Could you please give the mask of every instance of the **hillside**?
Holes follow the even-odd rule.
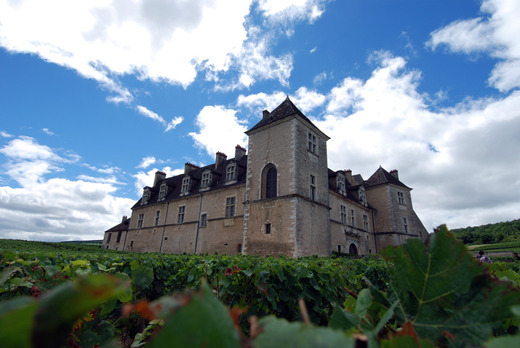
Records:
[[[463,241],[463,243],[468,245],[473,244],[485,244],[507,242],[520,240],[520,219],[511,221],[472,227],[454,229],[450,230],[455,233],[458,239]]]

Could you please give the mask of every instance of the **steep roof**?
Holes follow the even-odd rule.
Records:
[[[124,231],[128,230],[130,221],[130,218],[124,218],[122,222],[115,226],[111,228],[104,232],[115,232]]]
[[[412,190],[400,181],[400,180],[380,166],[372,176],[367,180],[365,182],[366,187],[369,188],[380,185],[387,184],[391,184],[403,187]]]
[[[299,110],[288,97],[277,107],[271,112],[264,111],[264,117],[254,126],[249,130],[245,133],[247,134],[251,132],[264,126],[283,119],[290,116],[296,115],[300,116],[303,120],[313,127],[317,129],[317,127]]]
[[[132,209],[153,204],[160,202],[159,196],[160,187],[163,182],[167,184],[168,189],[164,201],[169,201],[179,199],[188,196],[200,194],[200,189],[203,173],[208,170],[213,174],[212,183],[204,192],[216,190],[226,186],[245,184],[246,180],[247,154],[236,160],[235,158],[223,160],[216,169],[215,163],[202,167],[193,166],[193,168],[188,174],[192,181],[192,186],[189,193],[181,196],[182,181],[186,174],[182,174],[167,178],[158,181],[155,186],[150,188],[150,197],[147,203],[141,204],[142,198],[138,200]],[[237,179],[230,184],[225,181],[226,167],[232,162],[236,162]]]

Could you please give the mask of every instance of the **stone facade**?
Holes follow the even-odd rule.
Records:
[[[122,223],[106,231],[103,243],[105,248],[139,252],[186,253],[238,253],[268,256],[287,256],[330,255],[332,251],[361,255],[376,253],[386,246],[401,244],[409,238],[426,238],[428,233],[413,210],[410,189],[399,181],[397,171],[388,172],[381,167],[366,181],[359,175],[352,175],[351,171],[331,171],[327,165],[327,138],[288,98],[272,112],[264,111],[262,120],[248,131],[248,155],[243,147],[238,146],[232,159],[221,153],[216,154],[215,163],[201,168],[187,163],[184,174],[169,178],[157,171],[153,186],[144,188],[142,198],[133,206],[131,219],[124,218]]]

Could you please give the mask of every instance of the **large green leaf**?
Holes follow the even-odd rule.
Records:
[[[457,346],[480,345],[491,335],[493,328],[497,327],[504,320],[512,317],[510,306],[520,301],[520,292],[508,284],[493,277],[487,272],[486,267],[469,254],[465,246],[456,240],[455,236],[449,232],[445,226],[441,226],[431,238],[427,246],[417,239],[412,239],[400,247],[386,249],[383,253],[386,258],[393,262],[393,274],[390,286],[399,303],[395,311],[397,319],[402,323],[410,322],[420,337],[429,338],[439,343]]]
[[[347,348],[355,346],[355,341],[353,337],[349,337],[342,332],[329,328],[317,327],[299,322],[289,322],[284,319],[279,319],[271,316],[260,319],[259,324],[262,329],[263,327],[263,332],[256,337],[253,347],[260,348],[264,347],[269,348],[278,348],[297,347],[301,348],[322,347],[340,347]]]
[[[151,347],[239,347],[240,343],[239,336],[231,318],[228,310],[213,294],[211,290],[206,283],[202,283],[200,292],[193,294],[189,297],[188,304],[177,309],[166,318],[166,323],[149,345]]]

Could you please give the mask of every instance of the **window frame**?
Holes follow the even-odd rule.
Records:
[[[186,206],[184,205],[180,205],[178,208],[177,224],[181,224],[184,223],[185,214],[186,210]]]
[[[309,192],[309,196],[310,200],[315,201],[317,200],[317,195],[316,182],[316,178],[314,175],[310,174],[309,180],[310,180]]]
[[[206,228],[207,226],[207,213],[201,213],[199,225],[200,228]]]
[[[158,211],[157,209],[155,218],[155,222],[154,226],[158,226],[159,225],[160,215],[161,211],[159,209]]]
[[[228,164],[226,168],[226,174],[225,181],[227,182],[232,181],[237,179],[237,167],[235,162],[232,162]]]
[[[167,194],[167,185],[164,181],[160,186],[159,195],[159,200],[164,200]]]
[[[210,170],[206,170],[202,173],[201,182],[201,189],[205,189],[210,187],[212,183],[212,174]]]
[[[341,204],[340,207],[340,220],[342,224],[346,225],[347,223],[347,210],[345,205]]]
[[[142,213],[138,215],[137,226],[138,229],[143,228],[144,222],[144,213]]]
[[[191,178],[190,176],[186,176],[182,179],[181,188],[181,194],[188,194],[191,189]]]
[[[398,204],[403,205],[405,205],[404,200],[404,193],[402,191],[398,191],[397,194],[398,200]]]
[[[307,150],[312,153],[315,154],[317,154],[317,136],[313,133],[309,131],[308,130],[307,145]]]
[[[235,217],[236,213],[236,197],[234,196],[232,197],[228,197],[226,198],[225,217],[227,218],[231,218]]]

